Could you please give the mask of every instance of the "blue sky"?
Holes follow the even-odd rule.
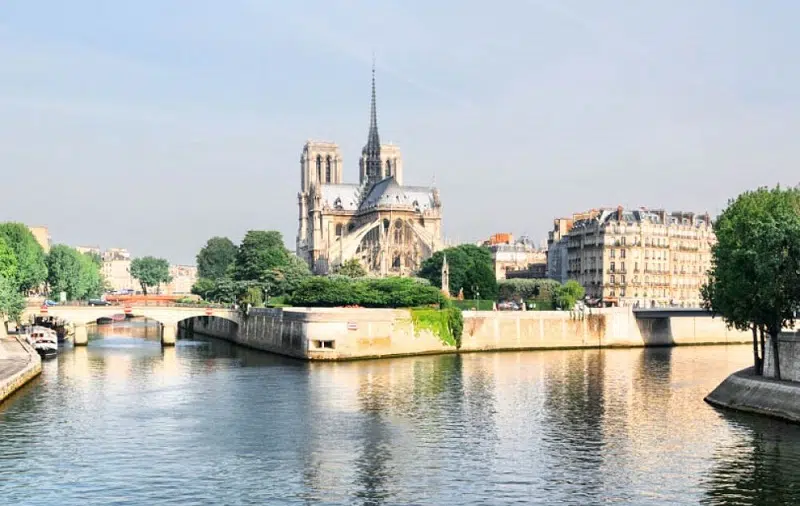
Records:
[[[382,139],[402,147],[407,184],[429,184],[435,179],[444,200],[444,230],[450,240],[473,241],[503,230],[543,240],[555,217],[597,206],[661,207],[718,213],[730,197],[755,186],[800,183],[798,132],[800,104],[797,22],[800,4],[791,1],[689,0],[634,2],[623,0],[387,1],[141,0],[137,2],[6,0],[0,4],[0,160],[3,176],[2,219],[49,226],[56,243],[127,247],[135,255],[155,255],[188,264],[208,237],[224,234],[238,241],[247,229],[278,229],[292,246],[296,235],[300,152],[306,139],[333,140],[342,146],[347,181],[357,180],[357,159],[367,135],[370,67],[373,51],[377,59],[379,125]]]

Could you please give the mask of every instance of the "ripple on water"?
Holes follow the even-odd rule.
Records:
[[[0,408],[0,496],[6,504],[34,505],[141,504],[594,504],[800,504],[800,430],[780,422],[716,411],[702,402],[702,397],[730,372],[748,364],[748,347],[710,347],[663,350],[588,350],[421,357],[336,364],[309,364],[246,350],[219,341],[180,341],[175,349],[162,351],[157,340],[115,337],[92,341],[87,349],[65,348],[58,360],[45,364],[42,378]]]

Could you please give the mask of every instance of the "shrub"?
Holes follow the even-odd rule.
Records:
[[[445,344],[460,348],[463,329],[463,317],[460,310],[454,307],[450,307],[441,310],[425,308],[419,308],[411,309],[412,320],[415,327],[428,330],[438,337]]]
[[[303,280],[287,299],[288,303],[295,306],[322,307],[349,306],[378,307],[414,307],[439,304],[444,297],[436,287],[422,284],[410,278],[360,278],[356,279],[338,276],[336,277],[313,277]]]

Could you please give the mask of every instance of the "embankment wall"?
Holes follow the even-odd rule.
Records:
[[[238,323],[213,317],[197,317],[184,324],[184,328],[262,350],[310,360],[334,360],[460,351],[445,343],[428,330],[416,328],[408,310],[345,308],[289,308],[285,309],[254,309]],[[508,312],[486,311],[465,311],[461,351],[506,350],[632,346],[636,347],[692,344],[747,343],[751,338],[750,334],[727,329],[722,319],[700,316],[638,319],[628,307],[596,310],[586,314],[554,311],[528,311]]]

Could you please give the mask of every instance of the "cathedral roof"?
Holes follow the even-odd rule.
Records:
[[[359,204],[359,185],[355,184],[325,184],[320,187],[322,202],[323,205],[334,209],[349,211],[354,211],[358,210]]]
[[[389,177],[380,181],[373,185],[368,194],[362,203],[359,209],[364,210],[379,207],[406,207],[421,211],[429,210],[435,207],[434,189],[429,187],[411,186],[401,186],[394,177]]]

